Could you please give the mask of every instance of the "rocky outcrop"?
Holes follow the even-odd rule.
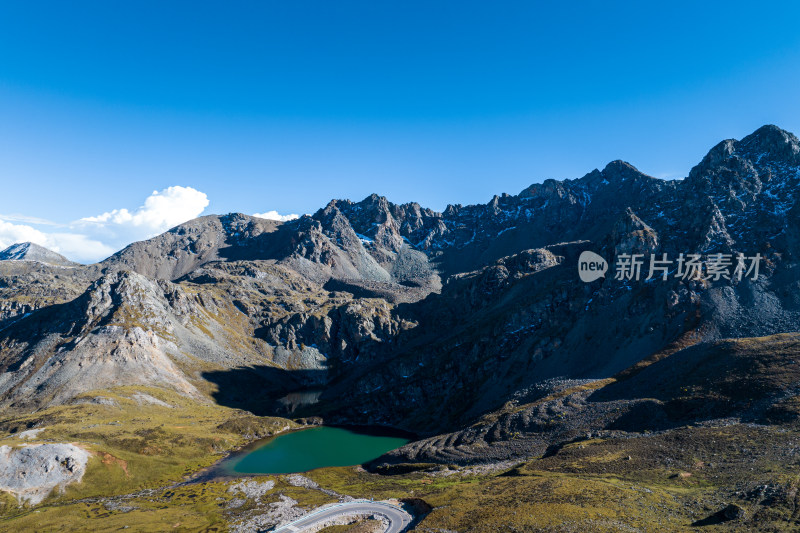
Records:
[[[69,302],[83,293],[94,278],[83,268],[54,265],[37,261],[9,260],[0,262],[0,330],[24,315],[44,307]]]
[[[628,209],[615,225],[610,239],[615,243],[614,250],[614,258],[624,254],[630,255],[635,254],[640,254],[648,257],[657,250],[659,242],[658,235],[654,230],[640,219],[632,210]]]
[[[72,444],[58,443],[28,445],[16,448],[8,446],[0,446],[0,491],[8,492],[15,496],[20,504],[36,505],[46,498],[55,489],[63,490],[68,484],[80,482],[84,474],[89,457],[88,452]]]

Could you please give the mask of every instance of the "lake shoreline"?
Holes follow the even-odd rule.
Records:
[[[198,471],[182,484],[191,484],[220,481],[231,481],[245,477],[258,477],[296,473],[301,473],[320,468],[342,466],[355,466],[368,463],[386,452],[406,444],[418,438],[416,434],[395,428],[383,426],[368,426],[341,424],[330,425],[320,424],[294,428],[266,437],[258,439],[231,450],[224,456],[211,465]],[[369,438],[386,438],[402,440],[405,442],[376,456],[351,465],[321,465],[306,469],[289,472],[239,472],[230,467],[231,463],[237,464],[246,456],[268,445],[277,439],[302,432],[325,429],[343,430],[353,434]]]

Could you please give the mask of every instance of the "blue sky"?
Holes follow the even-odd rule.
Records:
[[[794,2],[577,2],[559,6],[549,2],[298,1],[286,2],[7,2],[0,5],[0,245],[27,235],[82,261],[96,260],[133,239],[144,238],[197,213],[312,212],[334,197],[360,199],[375,191],[397,202],[415,201],[438,210],[450,203],[481,203],[502,192],[514,193],[545,178],[576,178],[614,159],[624,159],[658,177],[683,177],[719,139],[744,136],[766,122],[800,133],[800,108],[796,94],[800,79],[800,5]]]

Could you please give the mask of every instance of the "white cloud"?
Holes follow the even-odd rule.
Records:
[[[96,216],[86,217],[67,225],[41,230],[29,225],[11,223],[6,220],[25,220],[35,224],[49,225],[44,221],[38,222],[36,218],[17,215],[4,217],[0,214],[0,250],[14,243],[30,241],[46,247],[78,262],[89,263],[101,260],[134,241],[153,237],[179,224],[199,216],[208,205],[209,201],[206,194],[190,187],[173,186],[161,191],[154,191],[137,210],[130,211],[126,208],[115,209]]]
[[[45,225],[56,226],[56,223],[46,219],[18,214],[0,214],[0,220],[8,221],[13,222],[20,222],[28,224]]]
[[[28,225],[15,224],[0,220],[0,249],[4,249],[13,244],[19,242],[32,242],[40,245],[45,246],[47,242],[47,235],[40,231]]]
[[[173,186],[161,191],[154,191],[136,211],[132,212],[124,208],[107,212],[97,216],[82,218],[76,223],[87,225],[95,225],[105,227],[131,227],[158,233],[198,216],[208,206],[209,202],[206,194],[190,187]]]
[[[118,251],[119,247],[112,246],[82,234],[76,233],[55,233],[49,236],[51,243],[45,244],[46,247],[63,255],[69,259],[77,262],[86,263],[92,263],[103,259]]]
[[[12,224],[0,219],[0,251],[18,242],[31,242],[45,247],[79,262],[91,262],[109,255],[116,250],[109,246],[80,234],[68,233],[61,232],[48,234],[27,225]]]
[[[177,225],[199,216],[208,205],[209,201],[206,194],[191,187],[172,186],[161,191],[154,191],[139,208],[131,211],[126,208],[115,209],[96,216],[81,218],[70,226],[89,238],[105,243],[113,249],[117,250],[134,241],[151,238]],[[95,255],[101,255],[99,249]]]
[[[295,214],[281,215],[276,210],[272,210],[264,213],[256,213],[251,216],[266,219],[280,221],[284,222],[294,220],[299,218],[299,214]]]

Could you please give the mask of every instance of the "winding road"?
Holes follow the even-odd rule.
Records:
[[[273,533],[297,533],[302,532],[309,528],[322,525],[336,518],[345,516],[362,515],[366,516],[379,515],[389,520],[389,526],[384,533],[401,533],[412,522],[413,518],[410,514],[398,507],[389,503],[366,500],[358,500],[351,502],[335,504],[322,507],[290,523],[273,530]]]

